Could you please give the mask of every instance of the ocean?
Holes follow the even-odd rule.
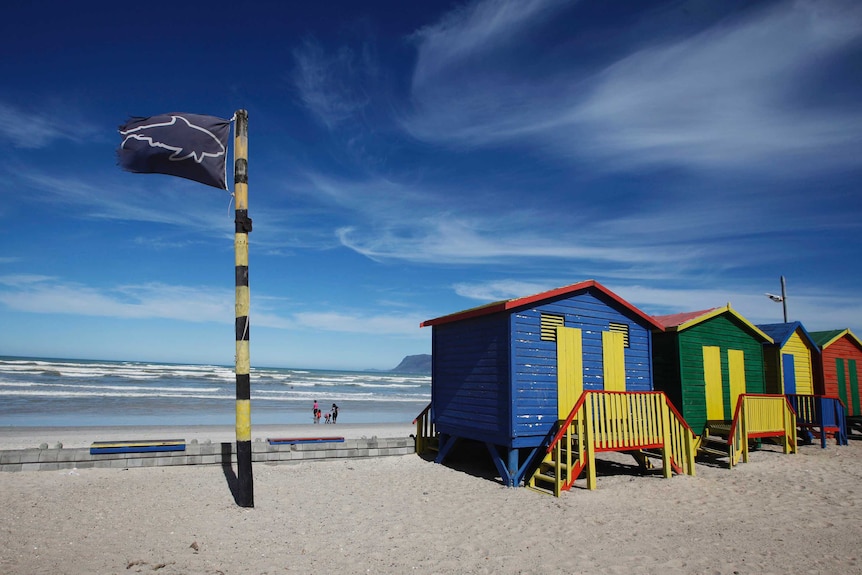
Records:
[[[235,376],[232,366],[167,364],[143,362],[75,360],[0,356],[0,426],[16,426],[235,425]],[[431,377],[427,375],[394,374],[389,372],[358,372],[271,368],[251,368],[251,424],[312,424],[312,405],[316,399],[325,413],[335,402],[339,408],[339,423],[410,423],[431,401]]]

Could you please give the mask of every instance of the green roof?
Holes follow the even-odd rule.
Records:
[[[818,346],[822,347],[827,344],[835,338],[842,334],[846,330],[840,329],[834,330],[809,332],[810,336]]]

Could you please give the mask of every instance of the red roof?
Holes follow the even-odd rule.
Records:
[[[525,297],[500,301],[429,320],[421,323],[420,327],[439,325],[492,314],[540,303],[550,299],[573,294],[591,289],[598,290],[649,324],[659,329],[664,328],[656,319],[646,314],[593,279]]]
[[[691,320],[709,313],[718,308],[709,308],[709,309],[697,311],[657,316],[653,316],[653,319],[665,328],[669,327],[678,326]]]

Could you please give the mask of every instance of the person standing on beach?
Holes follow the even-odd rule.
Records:
[[[313,421],[316,425],[319,421],[319,408],[318,401],[314,399],[313,410]]]
[[[332,407],[330,412],[331,414],[331,424],[335,424],[337,419],[338,413],[338,406],[334,403],[333,402]]]

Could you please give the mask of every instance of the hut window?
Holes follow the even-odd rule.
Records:
[[[630,348],[629,335],[629,325],[625,324],[610,322],[609,325],[609,330],[613,332],[618,332],[623,334],[624,348]]]
[[[564,316],[556,314],[541,313],[541,340],[546,341],[556,341],[556,328],[564,326]]]

